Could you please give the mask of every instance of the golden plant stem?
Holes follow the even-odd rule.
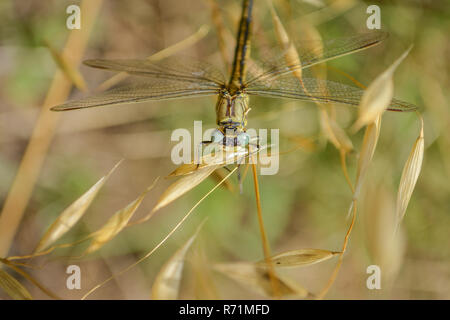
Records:
[[[28,255],[16,256],[11,256],[7,258],[8,261],[30,259],[37,257],[43,256],[49,254],[55,250],[55,249],[72,247],[78,244],[86,241],[93,237],[96,234],[92,233],[85,237],[76,241],[70,243],[66,243],[57,245],[55,245],[43,251]]]
[[[234,169],[217,184],[200,199],[186,214],[164,238],[149,252],[141,258],[134,263],[130,265],[116,274],[108,278],[88,291],[80,300],[84,300],[96,290],[117,277],[126,272],[146,259],[152,255],[158,248],[164,244],[166,240],[172,236],[172,235],[184,222],[198,206],[214,191],[225,181],[237,170],[237,167]]]
[[[352,192],[352,195],[354,192],[354,187],[349,176],[347,168],[346,155],[347,153],[343,150],[341,148],[340,153],[341,165],[346,181],[348,184]]]
[[[270,281],[273,292],[274,297],[280,298],[279,284],[275,275],[275,270],[272,262],[269,244],[265,230],[262,214],[261,202],[256,167],[256,166],[253,160],[251,165],[252,167],[253,178],[257,208],[259,226],[262,242],[266,265],[268,266],[268,272],[270,279]]]
[[[9,267],[32,283],[48,296],[56,300],[61,300],[61,298],[46,288],[39,282],[33,277],[6,259],[0,258],[0,262],[1,262]]]
[[[342,75],[347,78],[351,81],[357,86],[362,89],[366,89],[367,87],[353,77],[347,73],[337,68],[327,65],[326,67],[331,70],[337,73]]]
[[[356,210],[357,202],[355,198],[352,202],[353,206],[352,211],[352,219],[349,227],[346,234],[343,245],[342,250],[340,254],[339,259],[334,269],[332,274],[329,279],[327,284],[323,290],[316,296],[316,300],[320,300],[324,298],[335,281],[338,273],[342,264],[344,255],[345,252],[348,244],[350,235],[354,225],[356,219],[356,215],[357,209]]]
[[[31,137],[11,188],[5,201],[0,217],[0,257],[7,256],[12,242],[32,193],[42,167],[47,152],[59,120],[60,114],[51,112],[49,108],[65,101],[69,94],[72,87],[72,83],[61,70],[57,70],[54,77],[43,104]],[[86,0],[81,3],[82,21],[81,30],[75,30],[71,32],[68,39],[63,52],[63,56],[74,66],[78,66],[84,53],[93,24],[101,6],[102,0]]]

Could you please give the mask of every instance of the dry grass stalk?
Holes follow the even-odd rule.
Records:
[[[194,235],[189,238],[181,248],[177,250],[173,256],[167,261],[156,276],[152,289],[152,299],[159,300],[176,300],[179,295],[179,290],[182,278],[182,272],[184,267],[185,257],[187,253],[197,236],[203,224],[203,222],[197,229]]]
[[[325,107],[320,106],[321,120],[321,125],[325,134],[330,142],[339,150],[345,153],[351,152],[354,148],[351,140],[345,132],[337,123],[335,119],[329,117],[328,113]]]
[[[411,45],[391,66],[377,77],[368,87],[365,91],[360,101],[358,118],[352,128],[354,132],[358,131],[363,126],[371,123],[386,110],[392,100],[394,91],[393,76],[396,69],[399,65],[406,57],[412,48]]]
[[[239,147],[225,147],[218,144],[214,146],[214,152],[208,153],[204,155],[200,158],[199,163],[194,162],[186,163],[179,166],[172,172],[167,177],[173,177],[189,175],[194,173],[200,170],[213,166],[217,168],[223,167],[229,164],[236,163],[240,163],[251,155],[259,153],[263,150],[270,148],[273,145],[266,145],[260,146],[257,150],[253,151],[249,151],[247,148],[238,146]]]
[[[274,8],[272,2],[272,0],[268,0],[268,2],[271,13],[274,26],[278,41],[280,46],[284,52],[284,56],[287,63],[292,66],[299,66],[301,62],[300,58],[294,45],[291,41]],[[301,83],[302,79],[302,69],[297,67],[292,72],[294,76],[298,78]]]
[[[105,225],[98,230],[93,233],[93,238],[90,244],[83,254],[84,255],[94,252],[101,248],[105,244],[111,240],[120,232],[126,227],[129,221],[137,210],[147,194],[155,185],[158,179],[156,179],[153,184],[144,191],[139,197],[129,204],[124,208],[118,211],[107,221]]]
[[[423,119],[424,118],[420,117],[421,123],[421,127],[419,135],[415,142],[413,146],[410,154],[404,167],[401,178],[397,198],[397,203],[396,214],[397,220],[396,224],[399,225],[402,220],[404,216],[412,194],[413,192],[420,173],[422,165],[424,152],[424,128]]]
[[[334,117],[330,118],[326,107],[312,97],[312,100],[316,103],[320,110],[321,127],[327,137],[337,149],[341,151],[341,155],[343,154],[345,161],[345,154],[353,150],[353,145],[350,139],[342,128],[337,123]],[[292,66],[297,66],[301,64],[300,57],[293,43],[290,39],[277,14],[272,4],[271,0],[268,1],[278,41],[281,47],[284,52],[284,56],[287,63]],[[303,85],[302,76],[302,69],[297,67],[293,70],[292,74],[297,78],[302,86],[305,93],[308,94],[307,88]],[[309,35],[319,39],[317,30],[306,23],[302,23],[303,27]],[[324,48],[318,50],[314,47],[314,52],[316,52],[319,57]],[[347,181],[350,182],[345,165],[343,168]],[[322,69],[314,68],[313,71],[317,73]],[[318,41],[314,44],[321,43],[322,42]]]
[[[68,62],[66,58],[55,48],[53,46],[48,40],[44,40],[44,44],[49,50],[55,62],[61,71],[63,71],[73,84],[81,91],[86,92],[87,90],[87,86],[85,81],[78,69]]]
[[[11,188],[4,204],[0,217],[0,234],[2,234],[2,239],[0,242],[0,257],[7,256],[10,246],[23,215],[38,177],[49,146],[53,137],[60,115],[49,111],[49,107],[65,102],[69,94],[73,83],[66,77],[63,71],[57,70],[47,94],[30,140]],[[80,63],[87,44],[88,38],[103,0],[90,0],[81,2],[82,18],[83,28],[80,30],[75,30],[71,32],[63,51],[63,55],[74,68]]]
[[[38,253],[46,249],[72,228],[85,213],[108,178],[120,163],[119,161],[107,175],[103,177],[86,192],[67,208],[63,211],[47,230],[39,242],[34,252],[34,253]]]
[[[59,300],[60,298],[55,294],[48,289],[44,287],[41,283],[29,274],[20,268],[14,263],[6,259],[0,258],[0,262],[10,268],[33,284],[49,297]]]
[[[357,203],[354,198],[351,205],[349,210],[352,214],[352,219],[348,229],[345,236],[341,252],[340,253],[338,261],[326,285],[322,290],[316,297],[317,300],[320,300],[324,298],[335,281],[343,261],[345,251],[346,251],[349,240],[350,235],[356,220],[357,207]]]
[[[365,177],[367,173],[368,168],[372,160],[378,140],[380,132],[381,124],[381,115],[379,115],[375,122],[368,125],[365,131],[363,142],[360,153],[358,161],[356,179],[355,186],[355,190],[353,196],[354,199],[358,199],[363,183]]]
[[[258,222],[262,241],[264,255],[266,264],[268,268],[268,273],[272,290],[273,296],[278,298],[280,295],[279,286],[279,282],[277,279],[273,263],[271,259],[270,247],[265,230],[262,214],[261,201],[260,197],[259,186],[255,162],[251,164],[252,169],[257,209]]]
[[[405,244],[402,232],[395,232],[397,227],[396,222],[395,202],[392,194],[388,189],[377,182],[370,185],[372,186],[365,192],[364,203],[364,209],[363,220],[364,232],[367,243],[367,247],[370,257],[370,263],[379,266],[382,271],[381,285],[382,291],[388,293],[398,272],[400,269],[405,251]]]
[[[317,104],[320,109],[321,122],[322,128],[328,138],[340,152],[341,158],[341,164],[344,175],[353,193],[354,189],[348,174],[346,163],[346,154],[352,150],[353,150],[353,145],[350,139],[347,135],[344,130],[340,128],[334,118],[330,118],[328,115],[327,109],[320,103],[312,97],[312,100]],[[270,0],[269,1],[269,5],[271,9],[272,17],[274,21],[275,29],[279,43],[285,51],[285,59],[289,65],[298,65],[300,62],[299,54],[289,39],[287,34],[283,27],[279,18],[278,18]],[[336,267],[330,279],[328,284],[318,297],[321,298],[325,296],[331,286],[334,282],[343,259],[343,254],[347,246],[349,237],[356,217],[356,211],[353,212],[353,217],[352,222],[345,237],[344,242],[343,249]],[[299,81],[302,86],[305,93],[308,94],[307,87],[303,86],[302,73],[296,70],[294,70],[293,74]],[[356,210],[356,201],[353,207]]]
[[[202,245],[197,245],[194,251],[190,260],[192,265],[192,269],[194,274],[194,284],[195,298],[198,300],[219,300],[220,298],[216,287],[213,281],[210,266],[211,264],[207,258],[203,249]]]
[[[216,165],[200,169],[191,174],[187,176],[182,177],[168,187],[165,191],[160,197],[150,214],[151,214],[164,207],[175,200],[180,197],[199,184],[215,171],[218,167]]]
[[[6,293],[9,296],[15,300],[31,300],[33,299],[31,295],[27,289],[18,281],[12,276],[8,273],[0,269],[0,288],[2,288]]]
[[[172,229],[154,248],[136,262],[126,268],[122,270],[118,273],[108,278],[88,291],[82,298],[82,300],[86,299],[90,295],[98,289],[110,281],[131,269],[138,264],[145,260],[149,257],[171,237],[173,233],[177,231],[178,229],[191,214],[210,194],[214,191],[221,186],[221,184],[233,174],[237,170],[237,166],[220,182],[216,185],[200,199]]]

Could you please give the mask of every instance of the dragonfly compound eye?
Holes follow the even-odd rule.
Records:
[[[250,141],[250,138],[249,134],[244,132],[245,133],[240,133],[237,137],[237,144],[240,146],[244,146],[248,145]]]
[[[216,129],[215,129],[212,134],[211,137],[211,141],[215,143],[218,143],[223,141],[224,137],[223,133],[220,130]]]

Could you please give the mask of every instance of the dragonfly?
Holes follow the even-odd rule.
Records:
[[[291,74],[298,69],[305,70],[317,64],[375,46],[387,37],[387,33],[380,31],[361,34],[345,38],[333,39],[322,42],[315,48],[310,45],[297,46],[300,59],[297,64],[290,64],[282,57],[276,58],[254,72],[249,72],[250,46],[253,0],[244,0],[231,72],[228,82],[220,69],[204,61],[183,61],[178,58],[168,58],[155,63],[145,59],[129,59],[111,60],[99,59],[83,61],[91,67],[119,72],[124,72],[137,77],[140,81],[118,87],[108,91],[79,100],[71,101],[51,108],[55,111],[59,111],[142,102],[147,101],[206,96],[217,96],[217,102],[215,107],[217,127],[212,134],[210,142],[227,146],[247,146],[251,138],[247,132],[247,118],[250,110],[249,103],[249,96],[260,96],[272,98],[284,98],[325,103],[338,103],[357,107],[365,90],[329,80],[303,76],[301,81]],[[416,111],[416,106],[393,98],[387,110],[393,111]]]

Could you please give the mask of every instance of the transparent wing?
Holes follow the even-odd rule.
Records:
[[[322,41],[302,41],[294,43],[300,58],[300,64],[289,64],[285,59],[283,52],[273,57],[258,59],[261,63],[261,67],[259,72],[253,72],[253,78],[250,74],[247,83],[249,86],[254,82],[263,79],[275,78],[292,72],[293,70],[306,68],[319,63],[366,49],[379,43],[388,37],[388,33],[380,31],[360,34],[351,37],[330,39]],[[268,52],[262,55],[270,55]]]
[[[297,78],[290,76],[284,76],[270,81],[263,81],[255,82],[245,90],[250,95],[255,95],[278,98],[285,98],[309,101],[315,101],[323,103],[340,103],[354,106],[358,106],[364,91],[355,87],[327,80],[323,80],[314,78],[303,78],[301,83]],[[388,108],[391,111],[412,111],[417,109],[417,106],[395,99],[394,98]]]
[[[162,100],[195,96],[213,95],[217,93],[224,84],[224,77],[221,71],[208,63],[191,60],[185,57],[179,58],[171,57],[155,63],[148,60],[131,59],[113,60],[88,60],[84,62],[87,66],[120,72],[125,72],[129,74],[149,78],[148,80],[121,86],[103,93],[89,97],[80,100],[70,101],[58,106],[51,108],[55,111],[61,111],[92,107],[121,104],[126,103],[141,102],[151,100]]]
[[[163,100],[188,97],[199,96],[214,95],[218,93],[220,89],[200,83],[181,81],[159,79],[161,80],[154,80],[139,82],[127,85],[121,86],[103,93],[78,100],[69,101],[62,105],[56,106],[51,109],[54,111],[61,111],[120,104],[142,102],[152,100]]]
[[[158,62],[152,62],[147,59],[128,59],[106,60],[101,59],[84,61],[84,64],[92,67],[128,73],[135,75],[154,78],[200,83],[205,86],[208,85],[215,87],[225,84],[225,79],[223,73],[216,67],[208,63],[194,60],[184,57],[170,57]]]

